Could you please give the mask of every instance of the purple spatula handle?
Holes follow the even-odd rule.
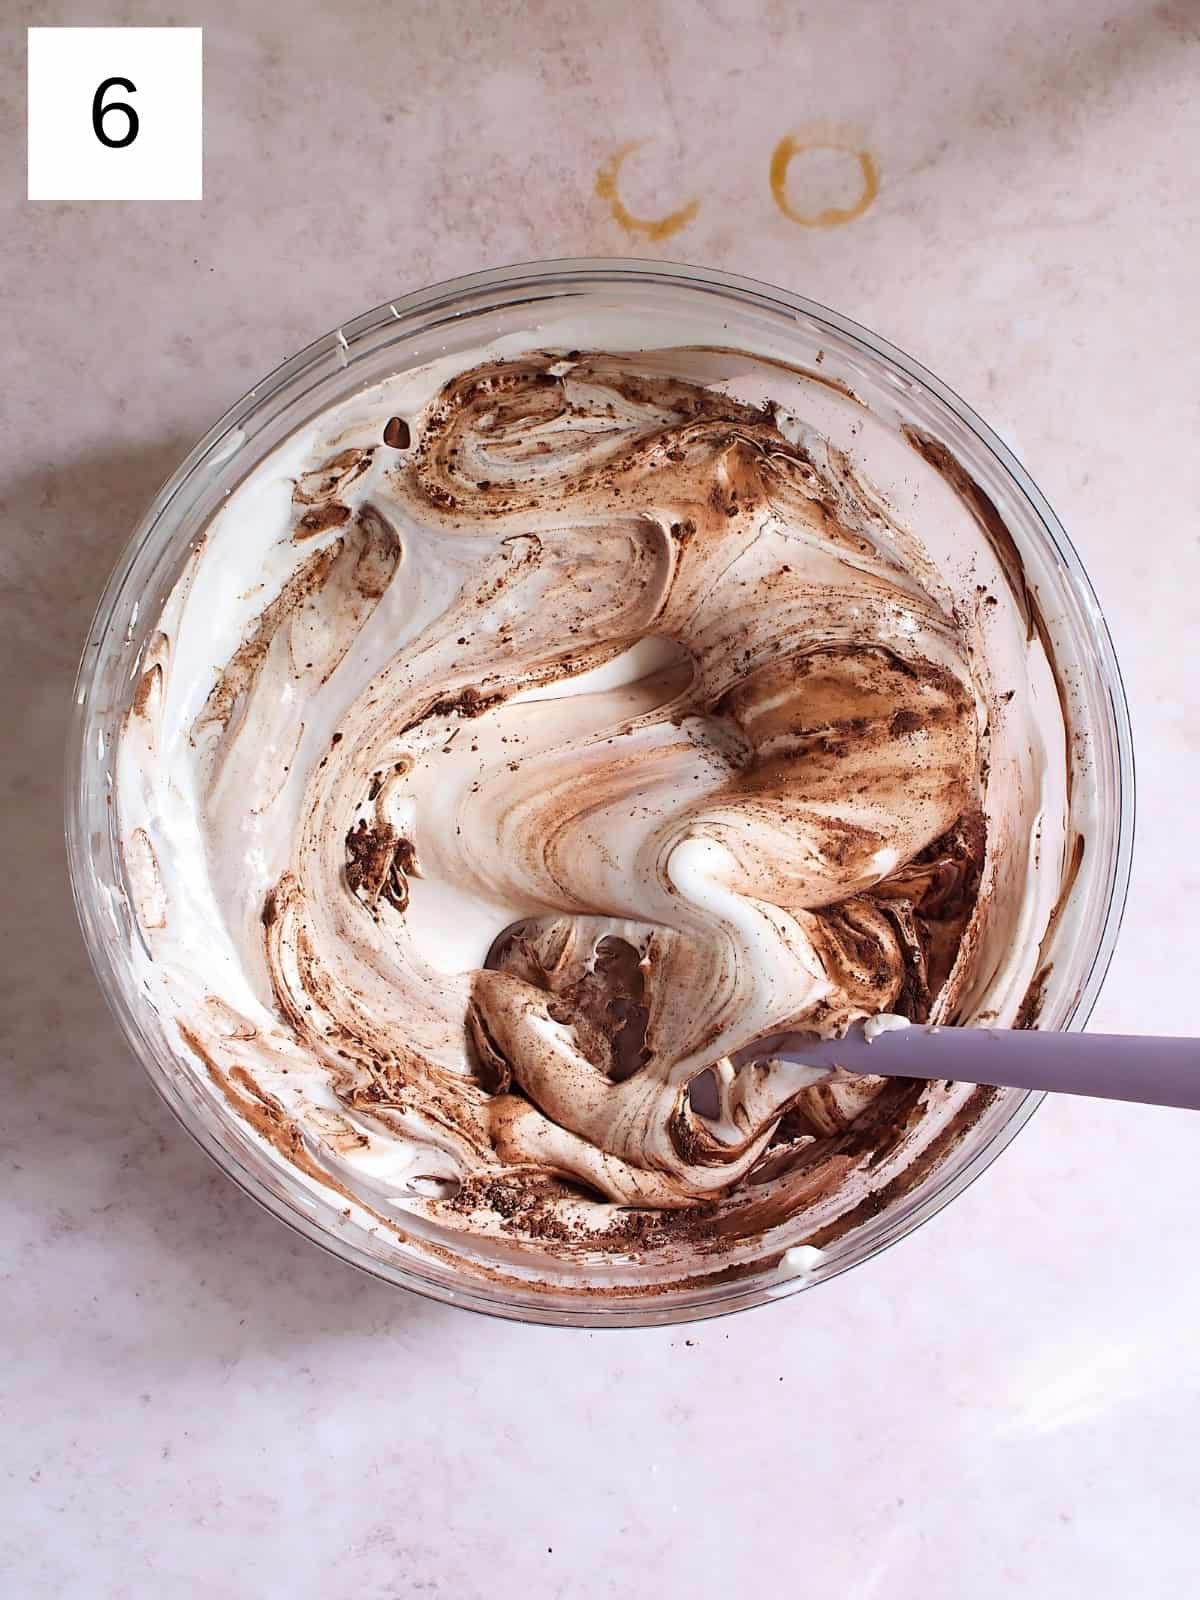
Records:
[[[882,1033],[868,1044],[858,1023],[842,1041],[820,1041],[789,1035],[756,1044],[753,1055],[781,1057],[817,1067],[841,1066],[849,1071],[895,1077],[945,1079],[1090,1096],[1200,1110],[1200,1040],[1186,1038],[913,1026]]]

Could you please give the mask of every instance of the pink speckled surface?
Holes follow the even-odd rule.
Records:
[[[387,1290],[294,1238],[215,1171],[170,1119],[110,1022],[83,955],[64,878],[59,777],[75,658],[100,586],[140,506],[224,405],[297,346],[359,310],[437,277],[523,258],[592,252],[661,255],[758,275],[836,306],[911,351],[974,403],[1014,446],[1065,521],[1106,605],[1130,693],[1142,782],[1140,835],[1126,931],[1094,1025],[1113,1031],[1195,1031],[1196,807],[1200,739],[1192,645],[1200,628],[1200,387],[1196,383],[1200,10],[1193,1],[1038,5],[697,3],[315,4],[71,5],[11,4],[0,41],[5,361],[0,456],[6,918],[0,1024],[3,1037],[0,1592],[24,1600],[148,1597],[673,1597],[794,1588],[858,1600],[1177,1597],[1195,1587],[1198,1277],[1191,1267],[1200,1123],[1184,1113],[1054,1101],[966,1196],[899,1248],[815,1293],[735,1319],[674,1331],[595,1335],[494,1324]],[[28,204],[24,197],[24,24],[205,24],[206,200],[192,204]],[[787,134],[868,152],[880,192],[855,220],[821,229],[793,222],[771,197],[771,154]],[[794,158],[783,195],[791,211],[851,210],[862,189],[858,155],[825,151]],[[596,173],[633,140],[617,183],[626,210],[650,218],[700,203],[670,238],[628,233],[595,191]]]

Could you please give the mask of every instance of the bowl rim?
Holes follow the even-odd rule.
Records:
[[[810,1280],[802,1274],[775,1284],[733,1282],[700,1302],[655,1303],[651,1295],[597,1305],[590,1296],[568,1306],[505,1298],[478,1280],[452,1287],[406,1263],[390,1270],[349,1238],[342,1238],[259,1178],[231,1147],[197,1122],[162,1070],[118,979],[111,930],[102,925],[93,885],[84,789],[85,744],[102,653],[134,568],[183,485],[203,466],[216,467],[231,452],[229,441],[265,402],[310,375],[316,384],[348,367],[355,346],[390,323],[448,308],[447,321],[476,313],[475,306],[453,312],[453,305],[482,290],[504,291],[506,305],[519,304],[512,292],[528,286],[536,304],[550,285],[573,281],[586,288],[626,284],[689,289],[822,323],[929,392],[988,452],[1029,505],[1066,572],[1067,585],[1085,613],[1105,684],[1115,752],[1115,845],[1100,937],[1093,960],[1064,1026],[1072,1032],[1084,1029],[1111,964],[1128,897],[1135,831],[1135,764],[1128,702],[1112,638],[1091,581],[1058,516],[1012,451],[961,397],[907,353],[863,325],[810,298],[746,276],[684,263],[633,257],[563,257],[519,262],[445,279],[380,304],[316,338],[274,368],[221,414],[162,485],[125,543],[94,610],[75,679],[66,760],[65,842],[73,898],[89,959],[109,1009],[163,1101],[194,1141],[239,1188],[291,1228],[338,1259],[390,1285],[479,1313],[532,1323],[583,1328],[664,1326],[712,1318],[775,1301],[840,1276],[915,1232],[973,1183],[1016,1137],[1046,1096],[1032,1091],[1015,1100],[1006,1119],[959,1170],[922,1197],[892,1230]]]

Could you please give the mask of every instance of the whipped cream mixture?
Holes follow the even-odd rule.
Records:
[[[150,994],[188,1065],[246,1128],[363,1226],[388,1228],[411,1248],[562,1276],[647,1261],[676,1274],[762,1250],[765,1236],[819,1247],[906,1192],[983,1113],[993,1090],[833,1075],[755,1057],[755,1040],[791,1030],[830,1036],[868,1015],[1012,1025],[1031,987],[1068,854],[1064,727],[1052,671],[991,502],[956,480],[935,440],[895,435],[827,383],[733,351],[697,348],[614,354],[528,348],[444,359],[361,393],[295,434],[241,483],[191,552],[144,655],[118,751],[116,806]]]

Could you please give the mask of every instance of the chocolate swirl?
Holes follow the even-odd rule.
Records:
[[[654,357],[538,354],[489,362],[452,378],[383,442],[347,444],[297,471],[290,545],[303,554],[246,632],[190,726],[199,784],[196,810],[222,918],[234,931],[258,1005],[204,992],[204,1026],[189,1018],[189,1044],[224,1083],[234,1058],[256,1084],[307,1074],[288,1125],[339,1181],[371,1185],[443,1227],[524,1235],[551,1251],[629,1249],[633,1214],[645,1249],[661,1245],[673,1217],[727,1248],[878,1166],[908,1140],[913,1158],[972,1102],[947,1086],[889,1085],[754,1059],[755,1041],[788,1029],[830,1034],[881,1010],[949,1020],[973,982],[989,838],[987,693],[962,618],[933,595],[914,544],[842,455],[785,413],[679,377]],[[183,914],[141,829],[137,870],[154,888],[155,929]],[[271,867],[235,882],[220,864],[247,858],[247,809],[268,821],[258,859]]]

